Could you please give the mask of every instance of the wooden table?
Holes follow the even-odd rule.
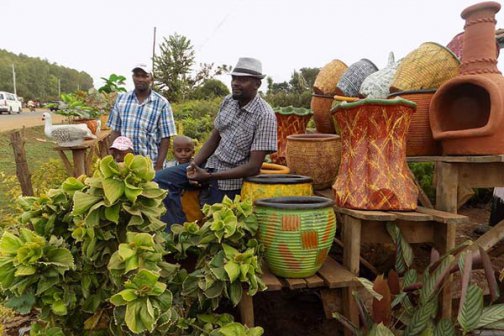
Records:
[[[347,269],[330,257],[328,257],[323,265],[317,273],[311,277],[298,279],[278,277],[271,273],[266,264],[263,264],[263,272],[262,279],[267,287],[267,291],[278,291],[284,289],[288,289],[293,290],[307,288],[319,289],[325,314],[327,318],[332,318],[332,313],[336,311],[341,313],[342,309],[341,301],[343,288],[352,288],[361,284],[355,277],[354,274],[350,273]],[[242,324],[243,323],[250,327],[254,326],[254,318],[253,297],[247,295],[244,290],[239,306]]]
[[[438,156],[408,157],[407,162],[435,162],[436,166],[436,209],[453,213],[457,213],[457,192],[460,186],[464,186],[470,188],[488,188],[500,186],[504,186],[504,155],[489,155],[487,156]]]
[[[94,155],[95,155],[101,158],[108,155],[108,150],[110,146],[109,136],[111,132],[110,130],[101,130],[96,139],[86,140],[81,145],[72,147],[62,147],[58,146],[54,148],[58,153],[63,162],[68,174],[75,177],[85,174],[89,175],[90,173]],[[66,152],[72,152],[73,166],[67,156]]]

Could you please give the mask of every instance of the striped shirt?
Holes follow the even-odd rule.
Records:
[[[158,157],[158,149],[162,138],[166,138],[177,134],[172,111],[169,102],[163,97],[152,90],[149,96],[141,105],[133,91],[119,95],[111,112],[107,124],[112,130],[116,131],[132,140],[134,153],[149,157],[155,163]]]
[[[208,160],[206,167],[215,169],[218,171],[227,170],[248,163],[251,151],[258,151],[275,152],[277,149],[277,127],[276,118],[272,109],[269,104],[258,95],[241,109],[237,101],[228,96],[224,99],[219,112],[214,122],[215,129],[219,132],[221,139],[217,148],[213,154]],[[218,180],[219,189],[224,190],[236,190],[241,188],[242,183],[242,179],[229,179],[225,180]]]

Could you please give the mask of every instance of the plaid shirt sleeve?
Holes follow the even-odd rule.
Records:
[[[107,122],[107,126],[111,128],[112,130],[120,132],[121,130],[121,119],[118,106],[121,96],[120,94],[116,99],[115,103],[112,109],[109,114],[109,117]]]
[[[268,111],[268,112],[264,114],[260,120],[258,127],[255,134],[253,142],[251,147],[251,151],[262,151],[273,152],[277,151],[277,125],[276,118],[273,112]]]
[[[164,138],[176,135],[176,129],[173,115],[170,104],[168,102],[162,107],[159,122],[159,134],[160,138]]]

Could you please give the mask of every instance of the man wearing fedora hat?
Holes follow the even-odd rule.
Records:
[[[168,189],[169,193],[164,200],[167,212],[162,219],[169,224],[183,223],[185,218],[180,201],[182,191],[196,184],[202,184],[207,185],[200,195],[200,203],[212,204],[222,201],[225,195],[233,199],[235,195],[240,194],[243,178],[258,174],[266,154],[277,151],[277,131],[276,118],[270,105],[259,96],[258,90],[264,77],[261,62],[253,58],[240,58],[237,64],[231,73],[232,78],[231,83],[232,94],[224,98],[217,116],[214,122],[214,127],[208,140],[203,146],[191,163],[165,169],[157,173],[155,179],[161,188]]]
[[[156,170],[162,169],[165,162],[167,152],[169,148],[169,140],[170,136],[176,135],[176,129],[172,111],[169,103],[166,98],[155,92],[151,89],[152,77],[152,70],[148,63],[139,63],[132,68],[135,90],[119,95],[110,113],[107,125],[112,129],[111,136],[111,142],[118,136],[126,136],[132,140],[134,153],[150,157]]]

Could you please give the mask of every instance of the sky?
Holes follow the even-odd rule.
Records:
[[[239,57],[255,57],[262,61],[264,73],[273,78],[274,82],[288,81],[294,71],[304,67],[322,67],[333,59],[340,59],[348,65],[367,57],[380,68],[386,66],[389,51],[394,52],[396,59],[403,57],[424,42],[432,41],[445,45],[458,33],[463,31],[464,20],[459,16],[463,9],[478,2],[471,0],[304,0],[143,0],[139,1],[125,0],[0,0],[2,31],[0,35],[0,48],[17,54],[21,53],[89,73],[93,77],[95,88],[104,84],[100,77],[108,77],[112,72],[128,77],[127,88],[132,89],[131,69],[138,62],[150,62],[153,51],[154,27],[156,27],[156,54],[159,55],[159,44],[170,35],[177,33],[190,39],[194,49],[197,63],[207,63],[235,65]],[[497,27],[504,27],[504,15],[502,11],[496,14]],[[220,79],[229,85],[230,77],[223,75]]]

